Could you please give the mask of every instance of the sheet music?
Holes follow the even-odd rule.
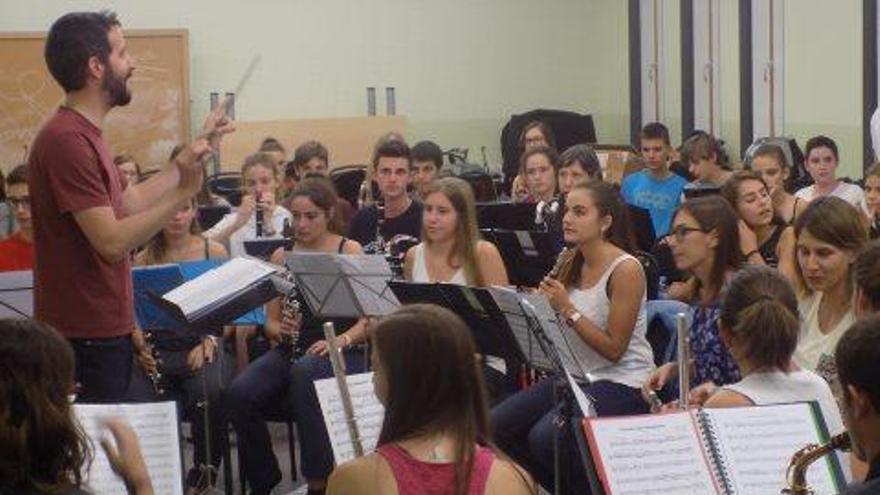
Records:
[[[34,312],[33,307],[33,272],[29,270],[15,271],[0,273],[0,318],[11,318],[16,319],[32,317]]]
[[[365,453],[374,450],[377,444],[384,416],[384,409],[375,394],[372,380],[373,372],[348,375],[346,378],[350,392],[355,419],[361,438],[361,442]],[[335,378],[331,377],[314,382],[328,434],[333,451],[336,466],[355,458],[354,447],[350,437],[342,403]]]
[[[721,493],[712,475],[712,471],[699,440],[694,420],[688,412],[586,420],[591,451],[598,460],[597,465],[601,467],[599,474],[608,494],[620,495],[716,494]]]
[[[529,330],[528,322],[520,305],[521,294],[509,288],[495,286],[487,289],[503,314],[527,360],[535,367],[546,370],[552,370],[555,366],[545,353]]]
[[[810,443],[821,443],[810,403],[800,403],[773,406],[721,409],[704,409],[701,413],[708,416],[712,425],[720,451],[737,494],[778,495],[785,484],[786,470],[793,454]],[[812,464],[807,473],[807,481],[818,495],[838,493],[831,474],[830,464],[827,457]]]
[[[565,337],[563,328],[561,327],[556,314],[550,305],[547,296],[543,294],[535,292],[522,295],[525,300],[535,308],[539,323],[544,332],[553,343],[559,354],[564,370],[578,378],[589,380],[589,376],[584,372],[579,362],[575,357]]]
[[[219,300],[243,290],[262,279],[278,271],[276,266],[248,257],[236,257],[213,270],[209,270],[202,275],[177,287],[164,295],[164,299],[177,305],[185,315],[189,315]]]
[[[291,272],[295,274],[307,304],[314,314],[330,318],[337,317],[383,316],[391,313],[399,307],[400,303],[386,284],[392,277],[390,267],[382,255],[344,255],[332,253],[312,253],[296,252],[288,255],[286,265]]]
[[[117,495],[127,495],[123,481],[113,473],[103,449],[99,446],[99,441],[106,436],[112,440],[112,436],[100,425],[101,419],[114,416],[125,419],[133,428],[137,434],[141,451],[155,491],[156,495],[182,495],[182,467],[176,406],[175,402],[159,402],[155,403],[131,404],[74,404],[73,410],[85,431],[95,445],[95,457],[87,476],[87,484],[94,493]]]

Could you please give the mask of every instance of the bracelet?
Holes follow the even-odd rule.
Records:
[[[753,250],[746,254],[745,253],[745,258],[746,260],[750,259],[753,255],[758,254],[760,254],[758,250],[756,249],[757,250]]]

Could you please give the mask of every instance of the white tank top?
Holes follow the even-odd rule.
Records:
[[[436,282],[463,285],[467,285],[466,277],[463,268],[458,269],[449,280],[435,280],[431,279],[428,273],[425,260],[425,248],[424,243],[420,243],[413,248],[415,252],[412,276],[412,282],[421,283],[429,283]]]
[[[602,356],[578,337],[568,340],[582,367],[595,380],[606,380],[636,388],[640,388],[655,368],[653,360],[653,352],[646,338],[647,327],[645,305],[645,296],[643,296],[628,347],[618,362],[611,362]],[[638,263],[637,259],[628,254],[622,254],[613,261],[600,278],[592,287],[585,289],[571,289],[570,294],[571,301],[581,315],[602,331],[607,332],[610,303],[607,294],[607,284],[612,273],[623,261],[632,260]]]

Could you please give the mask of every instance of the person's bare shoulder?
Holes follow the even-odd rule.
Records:
[[[340,465],[332,472],[329,478],[326,493],[330,495],[369,495],[392,494],[396,493],[396,483],[390,470],[386,463],[378,453],[372,453]]]
[[[515,463],[513,461],[496,457],[491,467],[487,481],[485,493],[488,495],[492,494],[505,495],[509,494],[514,495],[532,495],[537,493],[537,485],[526,471]]]

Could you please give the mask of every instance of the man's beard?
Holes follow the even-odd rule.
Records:
[[[125,77],[117,77],[109,70],[104,73],[102,81],[102,89],[106,91],[109,97],[109,103],[111,107],[120,106],[125,106],[130,102],[132,97],[131,93],[127,87]]]

